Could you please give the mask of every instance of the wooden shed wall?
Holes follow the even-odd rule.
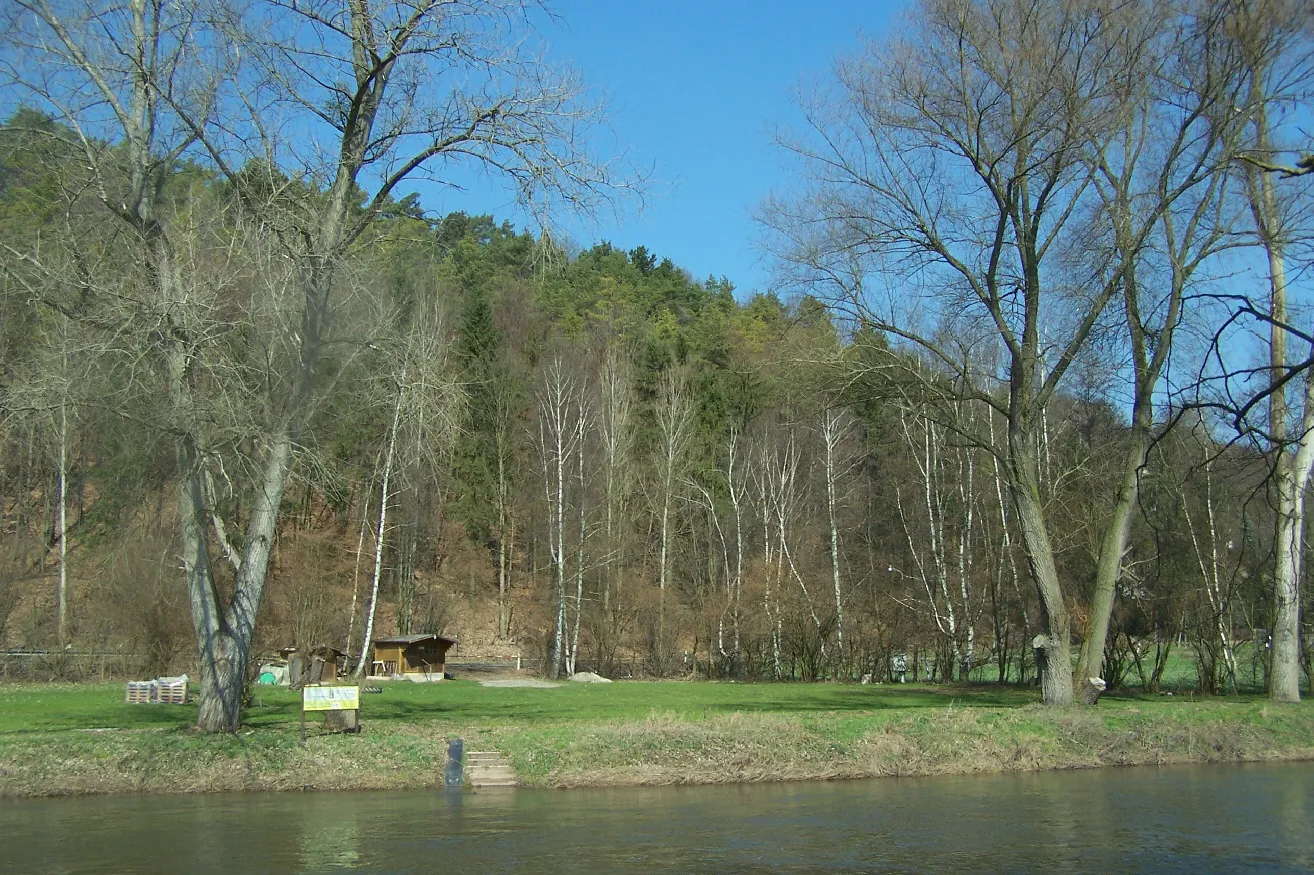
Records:
[[[427,641],[406,646],[393,644],[375,644],[373,662],[394,662],[399,673],[425,672],[440,673],[445,670],[445,656],[451,645],[441,641]]]

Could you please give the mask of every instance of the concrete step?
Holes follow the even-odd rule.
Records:
[[[473,787],[512,787],[517,786],[516,776],[513,768],[502,759],[500,753],[493,751],[471,751],[465,753],[465,773],[468,784]]]

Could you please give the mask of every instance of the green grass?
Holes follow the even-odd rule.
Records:
[[[1197,655],[1190,645],[1174,645],[1169,653],[1160,682],[1160,689],[1178,694],[1189,693],[1198,685]],[[1251,642],[1240,642],[1235,649],[1238,691],[1247,694],[1261,694],[1264,688],[1263,652],[1258,653]],[[998,680],[998,668],[994,662],[988,660],[972,669],[973,682],[992,684]],[[1139,688],[1140,680],[1134,668],[1129,667],[1122,683],[1133,692]],[[1017,681],[1016,661],[1009,661],[1007,678],[1010,683]],[[1147,653],[1143,660],[1147,676],[1153,668],[1153,653]],[[1308,692],[1306,681],[1302,675],[1301,686],[1303,691]],[[1077,655],[1074,649],[1072,656],[1074,663]]]
[[[121,684],[17,684],[0,686],[0,796],[108,792],[196,792],[210,790],[403,788],[431,786],[440,781],[448,738],[465,738],[467,750],[501,750],[529,786],[745,781],[1077,767],[1097,765],[1306,756],[1314,738],[1314,704],[1276,707],[1257,697],[1106,696],[1096,709],[1045,709],[1034,690],[988,686],[870,685],[821,683],[624,682],[539,688],[482,687],[471,680],[437,684],[384,683],[382,695],[362,695],[362,735],[329,735],[312,715],[309,744],[299,745],[299,693],[262,686],[237,736],[203,736],[194,732],[195,706],[126,705]]]
[[[607,684],[564,684],[553,689],[484,687],[473,681],[457,680],[436,684],[384,683],[382,695],[362,695],[362,721],[380,723],[450,722],[511,723],[526,726],[547,722],[645,718],[653,713],[668,714],[690,719],[732,713],[781,714],[836,713],[943,707],[953,702],[987,708],[1014,707],[1038,701],[1036,691],[987,686],[875,685],[788,683],[626,682]],[[0,735],[58,730],[179,728],[195,722],[195,705],[130,705],[123,702],[123,684],[35,684],[0,686]],[[299,693],[281,688],[261,686],[243,721],[255,729],[299,722]]]

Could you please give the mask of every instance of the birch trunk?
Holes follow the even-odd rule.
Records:
[[[549,366],[539,398],[539,436],[548,519],[549,550],[553,567],[553,580],[556,617],[549,657],[551,662],[548,673],[551,678],[559,677],[563,661],[569,654],[567,615],[566,607],[564,522],[566,495],[566,462],[579,438],[577,424],[572,425],[569,412],[576,393],[576,385],[565,373],[562,362],[558,358]]]
[[[387,510],[390,497],[389,490],[406,378],[406,365],[403,366],[385,452],[380,493],[380,504],[377,530],[375,534],[374,564],[371,583],[371,593],[359,658],[355,670],[355,676],[358,680],[365,675],[376,616],[386,530]]]
[[[679,470],[692,421],[692,409],[683,384],[679,376],[671,372],[665,382],[657,418],[662,444],[662,505],[660,513],[658,655],[664,665],[666,647],[664,630],[665,598],[668,580],[668,564],[670,533],[670,512]]]
[[[823,426],[823,438],[825,445],[825,473],[833,587],[836,612],[837,645],[842,657],[844,650],[844,623],[837,515],[836,483],[837,479],[835,456],[844,431],[837,415],[833,410],[827,410],[824,415]]]
[[[577,409],[578,418],[576,423],[577,501],[578,532],[577,537],[575,587],[575,613],[567,675],[574,675],[577,669],[584,583],[586,524],[585,493],[584,438],[586,415],[582,394]]]
[[[509,547],[508,542],[514,543],[514,523],[509,512],[509,487],[506,466],[508,448],[504,425],[505,419],[504,414],[497,433],[497,555],[498,600],[498,638],[504,641],[510,637]]]
[[[356,551],[353,576],[352,599],[349,614],[349,621],[345,649],[348,654],[351,652],[352,642],[356,620],[359,597],[359,574],[365,534],[368,527],[368,501],[365,510],[362,514],[361,524]]]
[[[735,540],[736,552],[734,572],[732,601],[733,605],[733,636],[732,653],[736,669],[740,656],[741,643],[740,634],[740,597],[742,589],[744,552],[744,546],[741,503],[743,497],[744,485],[736,482],[735,478],[738,435],[737,431],[732,430],[730,437],[727,470],[727,485],[734,512],[735,524]]]
[[[1304,519],[1304,490],[1314,456],[1314,411],[1311,404],[1311,391],[1314,387],[1307,378],[1300,433],[1295,440],[1295,453],[1289,449],[1288,413],[1285,389],[1278,382],[1285,377],[1288,366],[1286,347],[1287,285],[1285,266],[1285,231],[1271,174],[1251,168],[1249,191],[1251,206],[1261,244],[1265,250],[1269,272],[1270,357],[1269,434],[1273,457],[1273,474],[1277,496],[1277,528],[1275,537],[1274,612],[1269,698],[1277,702],[1299,702],[1300,649],[1299,642],[1301,550]],[[1254,106],[1255,146],[1261,157],[1272,154],[1263,69],[1252,69],[1250,98]]]
[[[1202,466],[1205,480],[1205,521],[1208,538],[1208,549],[1207,554],[1200,542],[1185,494],[1181,494],[1181,506],[1213,616],[1227,674],[1227,686],[1234,695],[1237,691],[1237,668],[1230,627],[1229,597],[1223,590],[1220,567],[1218,544],[1218,532],[1213,495],[1212,463],[1206,448],[1206,455]]]
[[[61,397],[59,408],[58,491],[58,528],[59,556],[58,579],[58,640],[62,652],[68,642],[67,620],[68,612],[67,560],[67,548],[66,539],[68,530],[67,515],[67,451],[68,437],[67,404]]]
[[[554,679],[560,674],[565,632],[565,612],[564,523],[564,462],[565,450],[563,443],[562,430],[558,428],[555,441],[555,507],[554,530],[552,534],[555,539],[552,549],[554,556],[557,612],[551,675]]]

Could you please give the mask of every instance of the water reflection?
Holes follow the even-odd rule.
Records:
[[[253,873],[369,871],[374,872],[690,872],[1168,872],[1309,871],[1314,858],[1308,815],[1314,784],[1314,764],[1111,770],[966,778],[896,779],[842,783],[551,792],[525,791],[153,797],[9,801],[0,805],[0,872]]]
[[[300,862],[302,871],[312,872],[339,869],[354,870],[360,862],[359,839],[359,822],[349,816],[341,820],[315,820],[303,821]]]

